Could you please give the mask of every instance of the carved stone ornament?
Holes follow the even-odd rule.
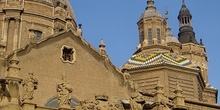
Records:
[[[58,102],[59,108],[70,108],[71,98],[73,90],[71,85],[67,82],[66,77],[65,75],[62,75],[62,82],[57,85]]]
[[[100,95],[95,95],[95,99],[94,101],[84,100],[86,101],[81,101],[75,108],[75,110],[124,110],[124,109],[121,103],[110,103],[111,101],[110,102],[108,98],[109,98],[106,94],[102,94]]]
[[[5,104],[6,104],[11,101],[11,97],[9,92],[6,86],[7,82],[5,79],[0,79],[0,106],[4,105]]]
[[[75,63],[76,59],[76,50],[72,47],[71,47],[64,45],[61,49],[61,57],[60,57],[63,62],[66,63],[71,63],[71,64]]]
[[[23,94],[22,101],[29,101],[33,100],[34,96],[34,92],[37,88],[38,84],[38,81],[34,76],[32,72],[30,72],[29,75],[29,77],[25,79],[22,83],[22,84],[24,88],[24,89],[23,93],[24,92]]]

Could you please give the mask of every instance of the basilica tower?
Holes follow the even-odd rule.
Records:
[[[192,25],[192,16],[189,10],[186,6],[185,1],[183,0],[181,8],[179,12],[178,18],[180,26],[179,30],[178,39],[174,37],[171,31],[168,21],[168,11],[166,11],[166,18],[163,18],[159,11],[157,10],[153,0],[147,0],[147,6],[144,12],[141,16],[138,22],[139,38],[139,44],[137,50],[133,55],[120,69],[124,70],[131,75],[131,79],[138,85],[139,91],[150,99],[154,96],[155,100],[159,101],[158,97],[160,96],[160,101],[165,100],[164,97],[168,97],[171,99],[180,100],[175,97],[175,93],[181,93],[181,100],[185,100],[204,101],[212,103],[216,103],[216,95],[217,91],[212,87],[208,84],[207,69],[207,58],[205,48],[201,41],[199,44],[196,40]],[[182,89],[175,90],[177,84]],[[184,107],[178,109],[185,110]],[[209,98],[206,96],[211,96]]]
[[[200,39],[200,43],[198,43],[195,36],[195,32],[193,31],[192,22],[192,16],[189,10],[186,6],[185,1],[183,0],[181,9],[180,9],[178,17],[179,22],[180,26],[179,31],[179,35],[178,33],[180,43],[182,43],[182,45],[181,54],[188,58],[190,60],[197,66],[201,69],[201,73],[206,83],[208,83],[208,75],[207,68],[208,70],[207,63],[208,59],[207,56],[206,49],[203,43],[202,44],[202,39]]]

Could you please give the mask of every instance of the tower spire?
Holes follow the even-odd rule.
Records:
[[[173,36],[172,31],[171,33],[171,29],[168,22],[169,18],[168,15],[169,11],[168,13],[167,7],[165,13],[166,14],[166,18],[165,19],[167,24],[166,27],[166,35],[169,36]]]
[[[185,5],[185,0],[182,0],[182,5]]]
[[[198,44],[195,38],[195,32],[193,31],[192,24],[192,16],[189,10],[186,6],[185,4],[185,0],[182,0],[182,6],[179,12],[178,18],[180,26],[179,32],[178,37],[179,35],[179,41],[182,43],[193,43]]]
[[[167,9],[167,6],[166,8],[166,12],[165,10],[166,18],[165,17],[166,25],[166,34],[165,32],[166,36],[166,41],[167,43],[171,42],[180,43],[173,35],[173,33],[171,31],[171,27],[169,25],[168,19],[169,21],[168,13],[169,13]]]

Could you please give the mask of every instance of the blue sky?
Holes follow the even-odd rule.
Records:
[[[132,55],[135,51],[139,41],[138,34],[137,22],[140,16],[144,12],[146,5],[146,0],[69,0],[75,13],[76,17],[77,23],[82,23],[83,27],[83,37],[91,44],[97,49],[100,42],[100,39],[104,39],[106,46],[107,52],[110,57],[111,61],[118,67],[124,64]],[[220,5],[220,0],[185,0],[187,6],[193,16],[192,21],[193,26],[196,36],[197,41],[202,38],[207,51],[209,62],[208,61],[209,75],[209,81],[212,85],[220,90],[220,46],[219,48],[220,40],[220,10],[219,3]],[[166,6],[169,12],[169,23],[173,33],[176,38],[179,31],[179,24],[177,18],[180,8],[181,8],[182,0],[155,0],[156,7],[165,18],[165,13]],[[219,103],[220,101],[220,95],[218,95]]]

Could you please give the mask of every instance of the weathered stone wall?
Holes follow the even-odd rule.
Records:
[[[88,99],[90,100],[94,99],[95,94],[101,94],[105,93],[111,98],[116,98],[119,100],[123,98],[127,98],[127,88],[123,86],[123,76],[117,72],[105,67],[110,65],[105,66],[105,62],[103,58],[96,52],[84,44],[83,44],[81,40],[71,34],[65,34],[55,38],[51,39],[42,43],[38,45],[34,48],[28,53],[24,52],[18,53],[18,57],[20,61],[21,73],[21,77],[26,77],[31,70],[39,81],[38,88],[35,93],[35,97],[33,101],[38,105],[43,106],[52,97],[57,95],[56,88],[57,84],[61,82],[61,74],[66,74],[68,80],[73,87],[73,96],[80,100],[84,100]],[[65,63],[64,64],[60,58],[61,56],[61,49],[63,45],[75,48],[76,52],[76,62],[73,64]]]

